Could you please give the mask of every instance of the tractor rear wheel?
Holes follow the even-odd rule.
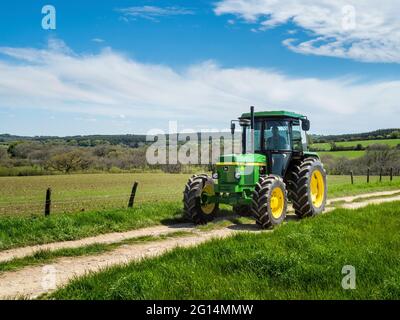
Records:
[[[316,158],[307,158],[291,167],[292,171],[288,180],[289,192],[289,197],[293,204],[296,215],[302,218],[314,216],[324,211],[327,197],[327,193],[326,172],[323,167],[323,164]]]
[[[183,199],[184,207],[184,216],[196,224],[205,224],[213,220],[215,216],[219,209],[218,203],[211,203],[207,202],[207,197],[216,195],[215,194],[214,182],[212,178],[205,174],[201,174],[199,175],[195,175],[190,178],[185,187]]]
[[[252,202],[252,213],[256,219],[257,224],[264,228],[270,228],[283,222],[286,216],[287,208],[287,193],[285,184],[281,178],[277,176],[272,175],[265,177],[261,177],[254,190]]]

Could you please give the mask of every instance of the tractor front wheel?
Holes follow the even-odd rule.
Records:
[[[219,209],[218,203],[213,203],[208,201],[209,196],[215,196],[214,182],[212,178],[205,174],[195,175],[190,178],[185,187],[183,200],[184,206],[184,216],[192,221],[196,224],[205,224],[213,220],[215,216]]]
[[[259,182],[257,184],[253,193],[252,206],[252,213],[256,219],[257,224],[266,229],[270,228],[283,222],[286,216],[287,208],[287,193],[285,184],[281,178],[277,176],[272,175],[265,177],[261,177]]]

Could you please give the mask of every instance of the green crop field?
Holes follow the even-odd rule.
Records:
[[[400,139],[384,139],[382,140],[364,140],[356,141],[336,142],[337,147],[338,146],[347,147],[354,146],[358,146],[356,145],[360,144],[364,147],[366,147],[375,144],[383,144],[387,145],[391,147],[395,147],[400,144]],[[328,143],[316,143],[311,146],[322,150],[330,150],[330,144]]]
[[[110,268],[102,272],[89,275],[73,281],[65,287],[46,297],[54,299],[400,299],[400,232],[399,201],[360,209],[354,211],[341,209],[310,219],[289,222],[281,226],[271,233],[255,234],[241,234],[225,240],[214,240],[194,248],[178,249],[160,257]],[[343,275],[342,270],[345,265],[353,266],[356,271],[355,290],[344,290],[342,286]]]
[[[146,202],[150,203],[181,200],[183,188],[190,175],[180,174],[146,173],[139,174],[87,174],[65,175],[20,177],[0,177],[0,215],[29,214],[35,214],[43,211],[46,189],[51,186],[52,192],[52,212],[57,213],[66,213],[91,210],[101,210],[126,207],[134,181],[140,182],[135,202],[139,204]]]

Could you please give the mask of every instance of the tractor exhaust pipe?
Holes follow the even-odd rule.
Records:
[[[251,149],[250,151],[253,155],[255,151],[254,148],[254,133],[255,125],[254,108],[255,110],[254,106],[252,106],[250,107],[251,121],[251,128],[250,132],[251,136]]]
[[[254,130],[254,106],[251,106],[250,110],[251,118],[251,129]]]

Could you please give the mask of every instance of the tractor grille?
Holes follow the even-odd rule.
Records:
[[[222,165],[220,166],[218,166],[218,174],[219,178],[218,181],[220,185],[227,184],[237,184],[238,182],[236,178],[235,179],[236,166],[230,165],[225,165],[227,166]]]

